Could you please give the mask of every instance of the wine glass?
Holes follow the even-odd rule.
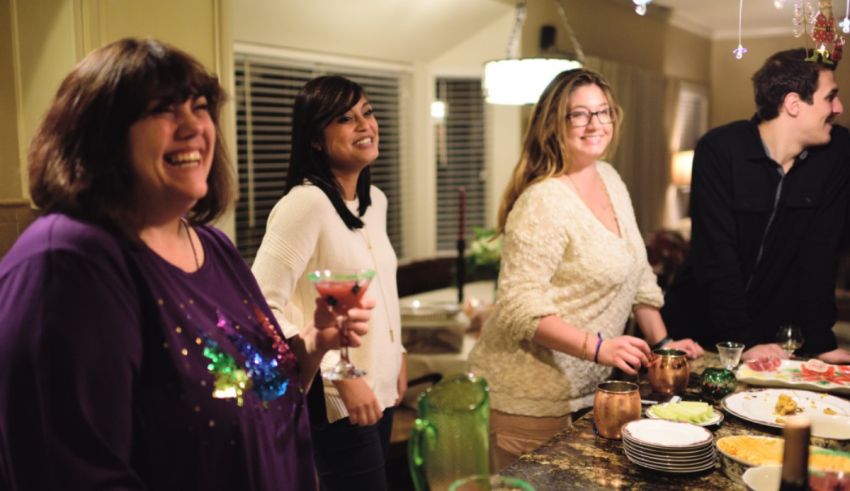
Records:
[[[716,346],[721,364],[723,365],[725,369],[732,371],[736,368],[740,361],[744,347],[744,344],[730,341],[717,343]]]
[[[335,366],[322,372],[323,378],[327,380],[341,380],[361,377],[365,375],[366,371],[356,367],[350,362],[349,358],[345,325],[348,310],[357,306],[375,275],[375,270],[345,270],[339,269],[331,271],[326,269],[312,272],[308,276],[321,297],[327,302],[329,310],[336,318],[340,331],[341,342],[340,351],[340,360]]]
[[[792,325],[781,325],[776,336],[776,341],[785,352],[792,358],[794,351],[802,347],[804,340],[801,329],[799,327]]]

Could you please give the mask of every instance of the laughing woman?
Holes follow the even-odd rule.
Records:
[[[316,488],[304,391],[325,352],[339,346],[339,332],[321,300],[308,327],[286,342],[246,263],[226,236],[207,224],[232,203],[229,167],[217,130],[223,92],[216,79],[187,54],[155,40],[124,39],[92,52],[64,79],[34,139],[30,155],[31,196],[45,214],[25,231],[0,264],[0,490],[120,489],[125,490],[312,490]],[[353,344],[366,332],[369,310],[349,310]]]
[[[297,96],[294,106],[291,161],[284,195],[271,212],[264,237],[252,269],[275,315],[288,334],[295,335],[304,319],[314,315],[316,292],[307,275],[317,269],[376,270],[376,275],[365,294],[377,301],[370,334],[361,347],[350,352],[353,365],[368,371],[366,377],[330,382],[316,381],[309,398],[317,465],[322,490],[386,490],[385,466],[394,409],[406,389],[405,359],[400,338],[400,319],[396,281],[396,257],[386,232],[387,198],[381,191],[370,183],[371,165],[378,156],[379,132],[375,113],[362,87],[341,76],[324,76],[308,82]],[[323,368],[335,365],[339,358],[338,351],[331,351],[322,362]]]
[[[649,343],[685,350],[691,356],[699,356],[703,350],[690,340],[670,341],[658,310],[664,300],[650,267],[626,187],[613,167],[602,160],[616,141],[620,130],[621,112],[606,81],[595,72],[579,69],[562,72],[548,85],[534,109],[525,137],[523,152],[501,202],[498,225],[504,237],[497,306],[469,358],[473,371],[489,380],[491,392],[491,448],[496,471],[542,443],[571,423],[571,413],[591,404],[596,384],[608,377],[613,366],[633,375],[647,360],[651,350],[645,340],[623,334],[628,317],[632,312]]]

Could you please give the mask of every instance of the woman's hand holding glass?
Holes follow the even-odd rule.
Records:
[[[618,368],[628,375],[635,375],[642,365],[647,365],[651,351],[647,343],[643,340],[636,337],[624,335],[610,339],[604,339],[599,347],[598,360],[599,364]]]
[[[368,333],[371,316],[371,312],[377,302],[371,298],[362,298],[357,307],[347,310],[347,318],[343,322],[344,326],[339,325],[340,316],[335,315],[325,299],[319,296],[316,300],[316,307],[314,315],[314,324],[318,331],[316,338],[316,347],[324,352],[329,350],[338,349],[343,346],[358,347],[361,343],[360,337]]]

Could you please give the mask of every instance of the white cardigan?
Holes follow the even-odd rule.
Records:
[[[595,348],[597,332],[607,339],[622,335],[632,308],[639,304],[660,308],[663,303],[662,294],[647,259],[646,249],[637,225],[629,194],[619,175],[609,164],[600,161],[595,165],[610,197],[620,229],[620,238],[603,226],[572,188],[554,177],[530,186],[522,192],[508,216],[505,228],[497,304],[470,356],[471,370],[486,379],[490,385],[491,407],[502,412],[526,416],[561,416],[592,404],[595,386],[610,374],[610,368],[546,348],[532,341],[541,317],[553,314],[589,333],[589,349]]]
[[[397,259],[386,232],[387,198],[375,185],[370,188],[372,203],[362,218],[365,227],[354,230],[348,229],[326,195],[318,188],[308,183],[294,188],[277,203],[269,215],[266,231],[252,267],[253,272],[273,312],[287,337],[297,335],[301,328],[312,321],[317,293],[307,277],[310,272],[319,269],[374,269],[377,275],[365,294],[378,302],[372,313],[369,333],[363,337],[361,346],[349,350],[351,361],[368,372],[366,379],[382,408],[392,407],[397,397],[397,382],[403,349],[401,343],[400,318],[396,277]],[[333,422],[349,415],[335,387],[329,383],[324,383],[328,422]],[[339,359],[339,351],[328,352],[322,361],[322,369],[332,367]],[[345,203],[357,216],[358,200]]]

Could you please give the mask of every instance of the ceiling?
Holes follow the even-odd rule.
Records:
[[[671,22],[680,27],[718,39],[737,37],[739,0],[654,0],[649,6],[650,10],[658,6],[668,7],[672,10]],[[799,0],[745,0],[743,4],[743,14],[742,29],[744,37],[769,36],[792,32],[792,21],[794,5]],[[844,17],[846,1],[833,0],[833,15],[839,20]],[[777,9],[774,4],[785,4],[781,9]],[[817,2],[813,0],[808,1],[816,6]]]

